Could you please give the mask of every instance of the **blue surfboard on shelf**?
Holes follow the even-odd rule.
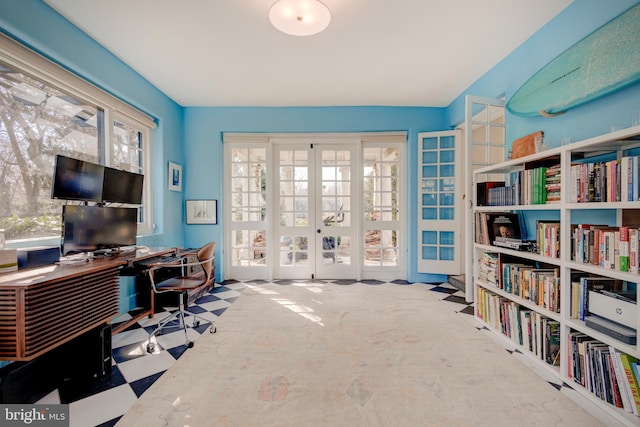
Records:
[[[516,91],[506,105],[507,110],[515,115],[527,117],[540,116],[550,117],[615,92],[640,81],[640,4],[637,4],[590,34],[565,51],[532,76],[521,88]]]

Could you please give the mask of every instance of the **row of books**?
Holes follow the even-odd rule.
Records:
[[[640,179],[639,156],[625,156],[618,160],[584,163],[572,165],[570,171],[570,192],[569,201],[573,203],[592,202],[605,202],[636,201],[640,200]]]
[[[507,292],[516,295],[523,299],[531,301],[537,305],[556,313],[560,313],[560,280],[558,268],[536,268],[532,265],[516,262],[504,262],[500,264],[501,272],[501,281],[497,286]]]
[[[550,365],[559,366],[560,358],[560,323],[556,321],[543,316],[539,313],[528,309],[510,300],[479,287],[477,307],[479,317],[495,329],[500,331],[515,343],[519,345]]]
[[[637,358],[621,352],[613,347],[592,338],[582,333],[573,331],[568,335],[569,363],[569,376],[599,398],[628,412],[639,416],[640,410],[640,373]]]
[[[572,164],[570,168],[570,192],[568,201],[573,203],[592,202],[640,201],[640,156],[625,156],[620,159],[605,161]],[[498,206],[505,205],[538,204],[560,202],[561,184],[561,166],[557,164],[549,167],[544,166],[515,172],[511,175],[511,185],[501,185],[497,187],[486,189],[488,205]]]
[[[539,254],[553,258],[560,258],[560,221],[543,221],[541,220],[536,222],[536,240]]]
[[[512,184],[500,187],[487,188],[487,205],[492,206],[527,205],[539,204],[555,203],[560,201],[561,185],[561,172],[560,165],[556,165],[549,167],[545,166],[514,172],[511,180]]]
[[[614,226],[586,224],[572,224],[572,245],[571,254],[572,260],[577,262],[596,265],[604,268],[633,273],[639,273],[640,239],[640,229],[634,227],[622,226],[618,227]]]

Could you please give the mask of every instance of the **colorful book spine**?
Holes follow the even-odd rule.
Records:
[[[639,234],[638,229],[630,228],[629,231],[629,272],[638,274],[638,238]]]
[[[629,271],[629,227],[625,226],[621,226],[619,229],[619,270],[625,272]]]
[[[632,363],[636,362],[637,364],[638,360],[634,357],[624,353],[618,353],[620,359],[625,372],[626,378],[630,386],[631,393],[636,407],[633,413],[638,414],[640,411],[640,391],[637,379],[635,375],[633,370]]]

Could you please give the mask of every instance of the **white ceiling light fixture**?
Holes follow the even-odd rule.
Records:
[[[271,6],[269,13],[269,20],[275,28],[287,34],[297,36],[306,36],[316,34],[322,31],[329,25],[331,18],[331,13],[327,6],[319,0],[279,0]]]

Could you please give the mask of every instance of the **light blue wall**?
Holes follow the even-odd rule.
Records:
[[[182,213],[182,193],[169,192],[167,186],[168,160],[183,164],[182,135],[182,108],[104,48],[50,8],[40,0],[2,0],[0,4],[0,31],[20,41],[34,50],[157,119],[158,127],[153,134],[154,144],[154,189],[156,234],[139,239],[139,243],[151,246],[174,246],[183,244]]]
[[[638,0],[618,0],[612,1],[590,0],[576,0],[562,12],[508,56],[461,94],[447,109],[447,123],[452,127],[464,121],[464,97],[468,94],[493,98],[503,96],[508,100],[533,74],[561,53],[589,34],[638,2]],[[622,91],[569,111],[566,114],[549,119],[541,118],[524,118],[508,113],[506,118],[507,128],[506,136],[509,145],[515,139],[539,130],[543,131],[550,146],[558,146],[562,138],[571,137],[578,140],[609,132],[612,126],[630,126],[632,111],[640,111],[640,83]]]
[[[409,248],[409,281],[442,282],[446,276],[421,274],[417,273],[415,250],[417,246],[416,212],[417,200],[417,162],[414,154],[417,150],[417,132],[442,130],[445,124],[444,108],[408,107],[285,107],[280,108],[204,107],[185,108],[185,163],[189,166],[185,171],[185,198],[218,199],[219,225],[186,225],[185,240],[187,246],[194,247],[212,239],[218,242],[217,264],[221,259],[220,252],[223,240],[222,228],[225,220],[222,216],[223,175],[222,158],[223,151],[222,136],[224,132],[266,132],[289,133],[318,132],[406,131],[408,135],[408,150],[407,179],[409,199],[405,211],[408,226]],[[217,276],[223,274],[221,264],[217,266]]]

